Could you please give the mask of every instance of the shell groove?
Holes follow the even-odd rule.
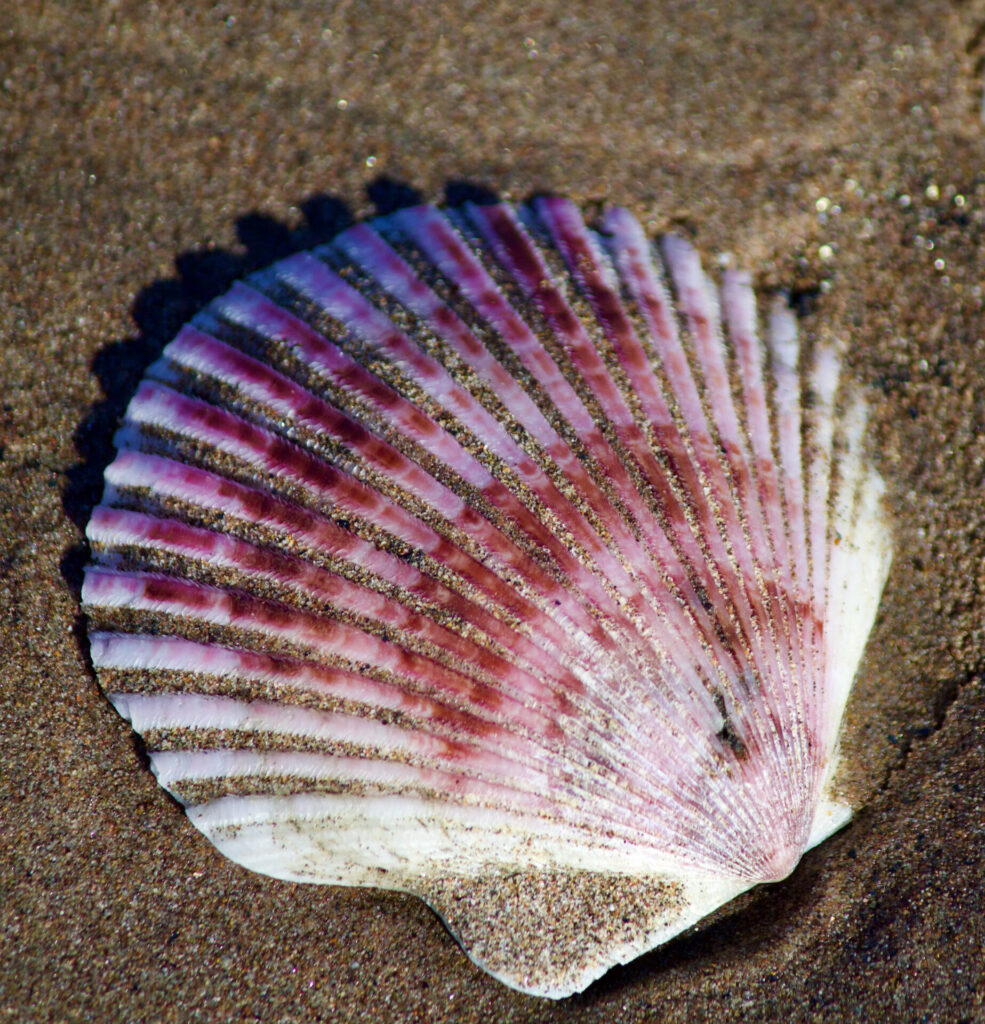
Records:
[[[840,720],[876,610],[891,556],[878,476],[864,456],[865,404],[840,378],[837,351],[819,345],[803,360],[792,313],[775,303],[761,341],[754,295],[746,275],[728,271],[716,292],[687,242],[667,237],[658,252],[629,213],[615,209],[592,231],[569,201],[547,198],[525,207],[413,208],[349,229],[324,248],[290,257],[231,289],[182,329],[141,383],[119,432],[103,498],[87,529],[94,556],[83,587],[93,661],[109,699],[144,739],[157,779],[184,804],[193,823],[232,860],[282,879],[402,888],[426,898],[477,963],[518,990],[557,997],[579,990],[607,969],[666,940],[746,888],[788,875],[804,851],[842,825],[851,813],[831,796]]]

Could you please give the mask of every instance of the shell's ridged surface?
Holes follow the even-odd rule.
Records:
[[[166,348],[131,402],[88,534],[95,554],[84,585],[94,663],[110,699],[145,740],[157,779],[186,805],[191,821],[235,861],[280,878],[409,889],[430,901],[476,961],[513,987],[556,997],[582,988],[606,969],[672,936],[751,884],[786,876],[805,849],[845,822],[850,812],[829,797],[840,719],[878,603],[890,556],[878,478],[863,456],[864,406],[839,380],[837,353],[820,346],[802,361],[792,313],[776,304],[760,340],[754,296],[745,276],[729,272],[716,292],[687,243],[670,237],[658,254],[629,213],[614,210],[594,232],[569,202],[547,198],[527,207],[417,208],[350,229],[325,248],[288,258],[216,300]]]

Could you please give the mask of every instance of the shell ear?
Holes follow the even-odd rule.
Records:
[[[472,961],[505,984],[524,993],[557,999],[580,992],[617,963],[626,963],[682,931],[746,889],[750,885],[694,876],[689,880],[668,875],[630,875],[595,872],[526,869],[496,872],[474,878],[452,877],[435,880],[417,891],[441,918]],[[549,943],[544,941],[545,928],[549,930]]]

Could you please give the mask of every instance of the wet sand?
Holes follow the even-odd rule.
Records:
[[[985,1021],[985,843],[985,501],[985,306],[980,282],[985,231],[985,130],[981,117],[984,7],[978,3],[916,2],[707,5],[672,2],[614,8],[556,0],[536,5],[272,4],[227,3],[209,10],[137,3],[8,5],[0,32],[0,640],[0,887],[0,1015],[7,1021],[569,1021]],[[182,322],[242,274],[325,239],[354,219],[419,199],[455,201],[490,192],[514,200],[549,191],[630,206],[654,232],[672,229],[692,237],[709,264],[726,251],[764,287],[793,291],[806,333],[842,337],[873,407],[872,440],[896,523],[896,557],[846,726],[847,787],[863,807],[847,829],[808,855],[788,881],[750,893],[686,934],[559,1005],[516,994],[473,968],[432,913],[411,896],[276,883],[229,864],[199,836],[152,778],[127,727],[99,693],[77,604],[86,555],[82,530],[99,495],[115,426],[141,374]]]

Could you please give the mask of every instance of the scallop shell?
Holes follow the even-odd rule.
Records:
[[[119,451],[87,531],[94,555],[83,589],[94,663],[109,699],[142,737],[159,783],[181,801],[194,825],[236,863],[281,879],[401,889],[426,899],[477,964],[520,991],[559,998],[678,933],[753,884],[779,879],[851,815],[832,793],[840,720],[878,604],[891,554],[879,479],[864,455],[865,408],[857,390],[840,383],[837,351],[818,343],[802,361],[793,314],[777,301],[759,341],[755,298],[747,275],[727,271],[716,293],[687,242],[667,237],[658,252],[629,213],[613,209],[593,231],[570,202],[552,197],[530,204],[407,209],[346,231],[326,247],[293,256],[231,289],[182,329],[141,383],[116,440]]]

